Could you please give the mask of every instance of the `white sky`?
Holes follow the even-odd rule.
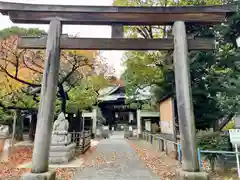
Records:
[[[66,33],[75,35],[77,34],[81,37],[95,37],[110,38],[111,36],[111,27],[109,26],[90,26],[84,25],[86,26],[74,25],[64,25],[63,27],[63,31],[64,35]],[[10,2],[26,3],[41,4],[53,4],[72,5],[98,5],[111,6],[113,1],[114,0],[5,0],[3,1]],[[101,53],[107,60],[108,64],[114,68],[116,72],[116,75],[119,76],[123,70],[123,68],[121,60],[123,55],[123,51],[102,51]],[[0,29],[2,29],[13,26],[13,25],[21,27],[30,28],[39,28],[48,31],[48,25],[44,25],[24,24],[13,24],[8,17],[9,16],[4,16],[0,14]]]

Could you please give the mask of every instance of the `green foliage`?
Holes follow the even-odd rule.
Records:
[[[94,91],[93,89],[89,89],[85,87],[87,86],[75,86],[69,93],[70,99],[71,99],[67,104],[67,111],[72,112],[76,112],[77,109],[83,110],[90,107],[96,103],[97,101],[97,95]]]
[[[81,83],[72,89],[71,90],[69,93],[69,100],[67,103],[67,111],[70,112],[76,112],[77,110],[78,109],[83,110],[91,107],[97,104],[98,91],[103,88],[107,86],[108,84],[107,80],[102,76],[93,76],[86,78],[87,79],[81,81]]]
[[[3,39],[7,38],[13,35],[24,36],[30,36],[28,35],[34,36],[38,36],[44,34],[46,34],[46,32],[37,28],[22,28],[15,26],[11,26],[13,27],[2,29],[4,30],[0,30],[0,38]]]
[[[225,2],[225,0],[179,0],[177,1],[172,1],[171,5],[187,6],[190,5],[217,5],[221,4]]]
[[[199,131],[197,134],[197,143],[198,147],[202,150],[223,151],[227,151],[231,150],[231,144],[229,138],[229,136],[225,135],[221,135],[220,132],[204,131]],[[216,158],[220,156],[221,156],[221,154],[211,153],[202,153],[202,154],[206,160],[207,159],[210,163],[212,171],[214,171],[215,163]]]
[[[215,52],[207,52],[193,51],[189,53],[190,71],[194,110],[197,128],[200,129],[210,128],[217,120],[230,113],[239,111],[239,102],[240,74],[239,67],[240,51],[236,49],[236,37],[239,36],[239,27],[240,18],[237,14],[232,17],[223,25],[213,27],[205,25],[187,25],[187,32],[189,36],[200,37],[216,37],[220,47]],[[156,101],[169,94],[175,93],[175,85],[173,61],[173,57],[172,52],[128,52],[125,56],[125,63],[126,69],[123,76],[128,96],[133,98],[137,96],[138,90],[150,86],[155,101]],[[178,1],[164,0],[140,0],[136,1],[126,0],[116,0],[114,5],[131,6],[137,6],[141,5],[152,6],[160,5],[165,6],[176,5],[216,5],[223,4],[228,2],[221,0],[182,0]],[[144,38],[165,37],[171,33],[171,27],[157,26],[147,27],[128,27],[124,30],[129,37],[140,37]]]
[[[146,52],[129,52],[125,54],[125,65],[127,68],[123,75],[125,86],[126,84],[126,93],[130,95],[128,96],[134,97],[139,94],[136,94],[138,89],[143,89],[148,86],[150,86],[159,82],[163,79],[163,75],[162,73],[156,65],[161,57],[161,54],[158,52],[144,53]]]
[[[208,130],[204,131],[199,131],[197,134],[197,143],[199,148],[203,150],[223,151],[227,151],[231,149],[231,145],[230,143],[229,136],[221,135],[221,132],[215,132]]]
[[[141,109],[144,110],[148,111],[146,110],[150,111],[153,111],[154,109],[154,107],[150,104],[143,104]]]
[[[0,108],[0,124],[8,123],[6,122],[9,121],[12,117],[12,113],[9,111],[7,111],[2,108]]]

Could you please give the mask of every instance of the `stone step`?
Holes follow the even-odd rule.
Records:
[[[72,149],[72,150],[65,152],[60,151],[58,152],[49,152],[49,156],[52,157],[64,156],[68,156],[66,157],[70,156],[75,153],[75,149]]]

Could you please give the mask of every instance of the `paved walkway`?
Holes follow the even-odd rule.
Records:
[[[138,156],[128,143],[123,136],[123,132],[114,132],[109,139],[105,139],[100,141],[97,147],[96,152],[92,154],[88,160],[87,164],[92,164],[84,169],[79,169],[75,175],[75,180],[159,180],[159,178],[154,175],[151,170],[147,169],[145,165]]]

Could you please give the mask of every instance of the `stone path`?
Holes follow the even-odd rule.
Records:
[[[155,176],[151,171],[152,170],[147,169],[145,165],[128,143],[123,136],[123,132],[114,132],[109,139],[105,139],[100,141],[97,147],[96,152],[91,155],[88,159],[86,163],[91,165],[82,169],[78,169],[75,175],[74,180],[159,180],[160,178]]]

